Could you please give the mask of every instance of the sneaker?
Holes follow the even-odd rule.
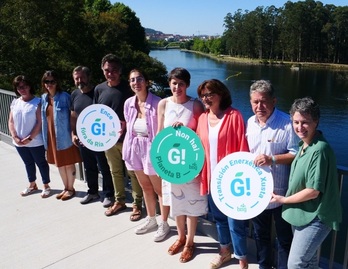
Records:
[[[113,203],[113,199],[110,197],[105,197],[103,201],[103,207],[106,208],[110,207]]]
[[[212,269],[216,269],[219,268],[225,263],[231,260],[231,254],[230,250],[222,252],[221,252],[214,258],[210,264],[210,268]]]
[[[156,218],[154,217],[148,217],[150,216],[146,217],[145,221],[142,225],[135,229],[135,233],[138,234],[143,234],[156,229],[158,227]]]
[[[167,221],[163,221],[159,226],[154,236],[154,241],[157,242],[161,241],[167,236],[170,231],[170,227]]]
[[[90,194],[88,193],[87,195],[80,200],[80,203],[84,205],[85,204],[87,204],[92,201],[100,198],[98,194]]]

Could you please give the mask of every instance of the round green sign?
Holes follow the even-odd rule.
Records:
[[[194,179],[198,175],[202,168],[204,161],[204,150],[200,139],[195,132],[188,128],[183,126],[175,128],[173,127],[168,127],[159,132],[153,141],[150,153],[151,161],[154,168],[157,173],[162,179],[175,184],[181,184],[186,183]]]

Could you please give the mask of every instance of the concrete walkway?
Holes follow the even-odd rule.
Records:
[[[158,243],[153,242],[153,233],[138,236],[134,232],[134,228],[142,222],[130,222],[129,217],[132,204],[128,203],[128,210],[115,216],[105,217],[101,201],[96,202],[86,205],[82,205],[78,202],[85,194],[87,187],[84,182],[76,179],[75,188],[78,194],[73,199],[66,201],[56,200],[54,196],[62,190],[62,184],[57,167],[50,166],[52,196],[46,199],[41,199],[42,182],[38,171],[38,178],[37,183],[40,190],[27,197],[21,197],[19,193],[28,185],[24,165],[14,147],[0,141],[0,186],[1,190],[0,209],[0,269],[26,268],[38,268],[82,268],[86,269],[93,268],[149,268],[154,269],[169,268],[209,268],[209,264],[218,251],[218,245],[213,238],[199,234],[195,237],[196,249],[193,260],[185,264],[179,262],[179,254],[173,256],[167,255],[167,249],[176,239],[175,224],[173,220],[169,220],[172,230],[171,234],[162,242]],[[239,268],[237,260],[233,258],[230,263],[220,268]],[[252,254],[249,268],[258,268]],[[249,243],[251,249],[253,244]]]

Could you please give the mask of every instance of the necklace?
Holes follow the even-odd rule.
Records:
[[[137,105],[138,116],[136,117],[140,118],[143,118],[145,115],[145,102],[138,102]]]

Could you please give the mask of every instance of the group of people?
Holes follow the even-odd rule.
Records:
[[[318,268],[316,253],[321,244],[332,229],[337,231],[341,218],[341,211],[335,154],[318,128],[320,113],[318,104],[310,97],[295,100],[290,110],[290,116],[276,108],[276,98],[272,84],[264,79],[251,84],[249,95],[253,116],[245,123],[239,110],[232,107],[232,98],[229,90],[224,83],[216,79],[205,80],[197,88],[198,99],[187,95],[191,77],[185,68],[175,68],[167,75],[172,96],[161,99],[149,91],[149,77],[140,69],[132,69],[128,76],[128,83],[122,79],[122,64],[114,54],[108,54],[102,60],[101,67],[106,81],[94,87],[91,83],[90,71],[87,67],[79,66],[74,69],[72,74],[76,87],[71,96],[62,90],[56,71],[46,71],[41,79],[44,93],[41,98],[35,97],[31,82],[24,76],[17,76],[12,83],[18,98],[13,101],[9,118],[9,127],[14,144],[26,167],[29,185],[20,195],[25,196],[37,191],[35,163],[40,171],[43,183],[42,198],[50,197],[49,163],[57,165],[65,189],[55,197],[66,201],[74,196],[75,163],[83,161],[88,189],[87,195],[79,201],[83,205],[99,199],[98,175],[100,171],[103,179],[103,206],[107,208],[104,215],[111,216],[126,210],[125,176],[130,178],[132,188],[133,206],[130,221],[139,221],[142,217],[142,202],[146,205],[146,219],[134,231],[138,235],[154,231],[154,242],[163,241],[171,230],[167,221],[170,214],[175,219],[178,236],[167,252],[170,256],[181,252],[179,260],[184,263],[192,259],[195,251],[194,238],[199,217],[210,212],[216,223],[220,252],[211,262],[210,269],[219,268],[234,256],[242,269],[248,268],[247,251],[247,223],[224,215],[215,204],[210,193],[210,183],[214,169],[221,159],[234,152],[249,151],[255,155],[254,165],[270,167],[274,182],[274,190],[268,207],[252,221],[259,268],[264,269],[273,268],[271,237],[272,226],[274,221],[277,243],[277,268]],[[160,178],[151,164],[150,149],[156,134],[168,126],[176,127],[185,126],[195,131],[200,138],[205,152],[205,159],[201,173],[186,184],[174,184]],[[115,111],[121,121],[121,137],[114,146],[104,152],[94,152],[81,143],[76,132],[77,119],[82,110],[92,104],[105,104]],[[157,202],[160,210],[160,223],[156,217]]]

